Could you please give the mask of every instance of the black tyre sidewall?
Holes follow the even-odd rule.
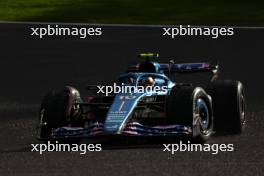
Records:
[[[179,87],[175,86],[171,91],[169,96],[167,99],[167,115],[169,123],[173,123],[186,126],[192,127],[192,136],[194,140],[195,141],[200,142],[204,142],[209,139],[213,132],[213,117],[211,101],[207,94],[206,93],[202,88],[190,86],[186,87]],[[194,109],[197,99],[202,98],[205,102],[209,111],[210,115],[210,126],[205,134],[204,132],[203,134],[199,121],[194,119]]]
[[[64,90],[60,91],[52,91],[50,92],[43,98],[39,112],[39,124],[41,120],[41,116],[43,116],[42,119],[42,123],[46,122],[46,125],[42,125],[40,124],[40,130],[39,134],[40,138],[46,138],[50,136],[52,128],[56,128],[67,124],[67,116],[66,114],[68,106],[69,92],[68,94],[67,90]]]
[[[212,97],[214,115],[215,117],[215,129],[216,133],[221,134],[239,134],[243,132],[245,126],[246,120],[246,114],[244,114],[244,118],[243,120],[241,119],[242,115],[242,106],[244,107],[244,113],[246,112],[246,108],[245,97],[244,91],[242,83],[238,81],[224,80],[219,80],[212,82],[209,86],[208,91]],[[243,96],[244,101],[244,105],[239,105]]]

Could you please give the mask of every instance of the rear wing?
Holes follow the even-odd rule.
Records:
[[[188,63],[176,63],[172,60],[171,59],[169,63],[162,63],[147,61],[139,63],[135,65],[130,66],[127,71],[128,72],[147,72],[165,74],[169,76],[169,78],[172,74],[179,73],[187,73],[204,72],[208,72],[212,74],[212,79],[214,79],[218,76],[219,70],[219,65],[217,60],[216,60],[209,62]]]
[[[175,63],[172,61],[171,60],[169,64],[160,64],[160,69],[158,70],[162,70],[165,73],[185,73],[202,72],[212,72],[213,74],[217,74],[219,69],[218,61],[207,62],[191,63]]]
[[[172,61],[170,61],[170,64],[160,64],[161,70],[163,70],[163,73],[167,74],[170,77],[172,74],[177,73],[190,73],[203,72],[207,72],[212,74],[211,79],[211,81],[217,79],[219,72],[219,65],[217,60],[215,61],[208,62],[190,63],[176,63],[176,64]]]
[[[174,60],[170,60],[169,63],[159,63],[155,61],[153,61],[160,57],[158,53],[142,53],[138,55],[139,58],[144,59],[144,62],[139,63],[135,65],[133,65],[128,68],[128,72],[148,72],[163,73],[161,72],[168,73],[176,73],[197,72],[201,72],[203,71],[208,72],[212,72],[213,74],[217,74],[218,70],[218,61],[214,60],[210,62],[188,63],[175,63]]]

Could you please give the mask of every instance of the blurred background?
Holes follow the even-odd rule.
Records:
[[[264,1],[254,0],[234,0],[230,1],[226,0],[217,1],[203,0],[197,0],[195,1],[189,0],[108,0],[38,0],[0,0],[0,21],[30,21],[53,22],[74,22],[97,23],[124,24],[175,24],[210,25],[222,25],[245,26],[260,26],[264,24]]]

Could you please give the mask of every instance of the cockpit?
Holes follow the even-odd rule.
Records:
[[[119,77],[118,82],[121,86],[121,84],[125,85],[142,86],[146,87],[147,86],[165,86],[167,85],[169,80],[165,75],[161,75],[153,73],[130,73],[123,75]]]

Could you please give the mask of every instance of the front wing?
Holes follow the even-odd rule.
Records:
[[[52,131],[51,137],[56,139],[57,138],[80,138],[96,136],[105,135],[117,135],[138,136],[174,136],[182,134],[183,135],[189,135],[193,132],[192,131],[191,127],[184,126],[180,125],[175,125],[153,126],[145,126],[137,122],[132,122],[127,124],[120,134],[111,134],[104,132],[104,127],[103,123],[102,123],[97,122],[92,124],[85,128],[79,127],[62,127],[54,129]]]

